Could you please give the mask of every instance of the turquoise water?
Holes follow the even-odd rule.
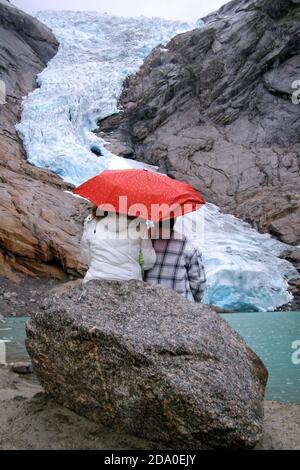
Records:
[[[29,357],[25,347],[25,324],[28,319],[27,317],[17,318],[8,317],[0,321],[0,364],[4,364],[8,363],[30,361]]]
[[[300,312],[275,312],[267,313],[253,312],[251,313],[238,313],[223,315],[221,316],[245,339],[247,343],[262,359],[269,371],[269,379],[266,391],[266,399],[287,403],[293,403],[300,404]],[[0,362],[10,363],[29,360],[24,342],[25,336],[25,323],[28,318],[8,318],[0,321]]]
[[[241,313],[221,315],[245,340],[247,344],[251,347],[264,362],[269,372],[269,379],[266,391],[266,399],[286,403],[293,403],[300,404],[300,312],[278,312],[262,313],[257,312],[253,313]]]

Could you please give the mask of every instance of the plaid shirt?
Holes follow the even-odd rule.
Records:
[[[158,284],[174,290],[189,300],[197,302],[201,302],[202,297],[205,289],[206,282],[206,278],[204,266],[202,260],[201,252],[197,249],[190,246],[186,238],[181,235],[180,240],[177,233],[175,238],[173,232],[168,240],[161,239],[157,240],[153,240],[153,244],[157,257],[156,263],[153,268],[146,272],[146,281],[152,284]]]

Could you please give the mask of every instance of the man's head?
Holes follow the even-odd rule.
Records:
[[[174,232],[174,228],[176,221],[176,219],[172,218],[173,219],[169,219],[158,222],[151,230],[151,239],[155,240],[160,239],[170,239],[172,235]]]
[[[159,229],[163,230],[167,230],[169,229],[171,233],[174,229],[174,228],[176,221],[173,217],[172,219],[164,220],[159,222]]]

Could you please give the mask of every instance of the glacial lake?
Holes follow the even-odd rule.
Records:
[[[300,312],[272,312],[268,313],[253,312],[249,313],[238,313],[221,315],[244,339],[247,343],[258,355],[263,361],[269,371],[269,379],[266,391],[266,399],[286,403],[293,403],[300,404]],[[5,318],[0,321],[0,363],[9,363],[29,360],[24,342],[25,338],[25,324],[28,318]]]
[[[266,399],[286,403],[291,403],[300,404],[300,312],[272,312],[266,313],[255,312],[251,313],[238,313],[221,315],[244,339],[251,348],[262,360],[266,366],[269,372],[269,379],[266,391]]]

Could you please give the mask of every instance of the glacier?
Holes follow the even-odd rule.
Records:
[[[254,311],[272,311],[291,301],[293,297],[289,292],[288,285],[288,280],[298,276],[297,272],[293,265],[280,257],[287,246],[273,238],[268,234],[260,234],[247,223],[232,215],[222,213],[217,206],[207,203],[203,208],[196,212],[179,219],[176,227],[178,231],[182,232],[190,238],[202,251],[207,277],[207,287],[202,302],[216,305],[229,310],[249,312]]]
[[[106,169],[117,169],[146,166],[133,161],[127,161],[112,154],[106,149],[103,141],[92,132],[97,128],[97,121],[117,112],[117,101],[121,91],[123,81],[128,75],[136,72],[146,56],[154,47],[167,43],[170,38],[178,33],[186,31],[192,27],[186,23],[175,22],[154,18],[121,18],[95,12],[42,12],[35,15],[52,29],[60,44],[58,52],[45,69],[37,78],[38,88],[26,98],[21,121],[17,128],[25,149],[28,161],[35,165],[55,172],[65,180],[76,185]],[[102,158],[95,158],[95,154],[90,151],[93,146],[99,147]]]
[[[175,35],[195,27],[202,27],[203,23],[197,21],[194,25],[155,18],[124,18],[93,12],[44,11],[35,15],[52,29],[60,44],[57,55],[50,61],[47,67],[37,78],[38,88],[24,99],[21,121],[17,126],[29,163],[53,171],[72,184],[77,185],[94,176],[105,169],[118,169],[136,167],[145,167],[145,164],[125,159],[111,153],[106,147],[106,143],[92,132],[97,128],[97,121],[119,111],[118,100],[124,79],[129,75],[136,72],[147,54],[158,45],[162,47]],[[279,258],[287,246],[266,234],[260,234],[246,223],[229,214],[222,214],[214,204],[207,204],[202,210],[178,220],[178,228],[188,235],[202,249],[208,280],[204,301],[232,310],[245,311],[272,311],[292,300],[288,287],[288,280],[298,275],[292,264]],[[95,145],[102,155],[98,158],[90,149]]]

